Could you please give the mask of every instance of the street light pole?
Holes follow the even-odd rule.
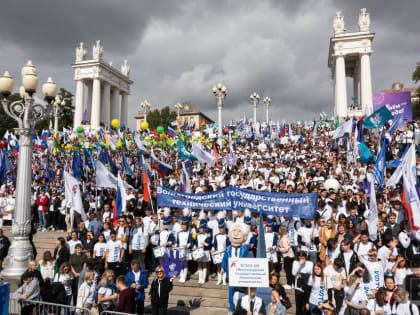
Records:
[[[62,101],[61,99],[58,95],[55,99],[53,106],[54,124],[54,131],[57,132],[58,130],[58,121],[59,115],[61,111],[61,107],[59,106],[64,106],[66,105],[66,101],[63,99]]]
[[[180,116],[180,111],[182,110],[183,106],[182,104],[178,103],[173,106],[176,108],[177,114],[177,121],[179,120]]]
[[[222,119],[222,109],[224,100],[227,95],[227,88],[219,82],[218,85],[213,87],[212,92],[213,90],[213,94],[216,96],[218,111],[218,142],[219,146],[223,146],[223,142]]]
[[[267,97],[265,97],[263,101],[264,101],[266,108],[266,123],[268,124],[269,119],[268,110],[269,112],[269,107],[271,102],[271,98]]]
[[[147,113],[151,106],[149,102],[146,100],[144,100],[141,104],[142,109],[143,107],[144,113],[144,122],[147,122]]]
[[[8,116],[17,121],[19,127],[15,129],[16,134],[19,135],[19,149],[17,169],[16,198],[14,219],[13,220],[12,231],[14,238],[8,252],[8,255],[5,260],[5,267],[2,273],[5,276],[20,276],[27,268],[29,262],[33,257],[33,251],[32,246],[29,240],[29,235],[31,231],[31,195],[32,173],[32,155],[33,137],[35,133],[34,127],[36,123],[48,117],[51,110],[51,105],[57,93],[57,87],[50,77],[41,89],[47,101],[47,106],[43,106],[39,104],[34,104],[34,100],[33,96],[38,86],[37,70],[29,60],[28,64],[22,68],[23,84],[26,93],[24,100],[11,103],[7,99],[13,91],[14,82],[7,70],[0,79],[0,93],[3,97],[1,102],[4,110]]]
[[[253,105],[253,124],[255,125],[257,121],[257,106],[259,102],[260,98],[259,94],[258,94],[255,92],[250,95],[250,100],[252,101]]]

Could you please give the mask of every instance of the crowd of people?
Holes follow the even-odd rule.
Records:
[[[413,290],[414,280],[420,279],[420,230],[414,230],[404,205],[401,185],[379,187],[376,196],[378,219],[377,234],[374,238],[368,233],[370,196],[369,183],[375,160],[364,164],[353,153],[353,135],[333,140],[333,124],[318,125],[316,136],[310,124],[294,123],[281,128],[272,127],[268,136],[255,130],[253,139],[236,131],[242,126],[230,127],[231,135],[224,145],[214,144],[207,138],[193,141],[202,141],[218,159],[214,167],[193,160],[183,164],[178,151],[170,147],[155,148],[154,154],[173,169],[163,176],[149,165],[149,152],[126,147],[106,151],[127,186],[125,211],[116,217],[118,189],[97,187],[95,169],[87,160],[83,161],[84,175],[79,179],[86,221],[66,199],[63,172],[72,170],[74,149],[57,151],[47,147],[36,147],[33,154],[32,221],[32,234],[46,230],[67,231],[67,237],[59,237],[54,252],[47,251],[39,258],[34,247],[34,258],[22,278],[22,284],[17,293],[21,299],[37,299],[88,308],[143,314],[145,300],[150,298],[154,314],[165,314],[174,277],[167,279],[160,263],[168,249],[178,251],[180,258],[187,261],[176,281],[183,283],[191,280],[191,274],[198,274],[198,283],[202,285],[211,277],[220,286],[228,285],[226,274],[221,269],[222,258],[229,243],[227,232],[234,222],[244,223],[251,229],[245,244],[252,258],[256,255],[260,216],[249,211],[211,211],[156,207],[156,183],[179,191],[186,170],[191,193],[197,194],[215,191],[230,186],[275,193],[318,193],[316,216],[312,220],[293,217],[264,216],[266,253],[269,261],[271,295],[268,299],[258,296],[258,290],[252,289],[247,303],[243,303],[243,295],[237,296],[235,308],[228,311],[238,314],[251,314],[284,314],[291,304],[286,292],[295,295],[296,314],[419,314]],[[420,123],[412,121],[403,129],[391,133],[383,132],[388,141],[387,162],[399,159],[408,146],[417,144],[417,181],[420,181],[420,150],[415,136],[420,130]],[[10,152],[8,158],[13,167],[5,176],[0,196],[0,211],[5,214],[9,199],[13,198],[16,188],[16,154]],[[375,157],[378,153],[379,133],[364,131],[364,142]],[[150,174],[149,192],[145,191],[144,166]],[[99,159],[101,148],[91,149],[92,160]],[[384,181],[388,181],[395,169],[387,166]],[[330,188],[324,183],[333,177],[339,185]],[[227,163],[225,157],[235,155],[235,163]],[[149,285],[149,275],[155,271],[155,279]],[[280,272],[285,272],[285,282],[281,281]],[[125,171],[128,164],[132,174]],[[79,151],[88,150],[82,145]],[[148,297],[144,291],[150,288]]]

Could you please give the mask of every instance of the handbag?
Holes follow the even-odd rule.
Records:
[[[289,298],[288,297],[284,298],[283,300],[283,297],[281,302],[282,304],[286,309],[286,310],[291,308],[292,306],[292,305]]]

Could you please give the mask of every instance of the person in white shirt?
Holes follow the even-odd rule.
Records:
[[[408,298],[409,298],[407,291],[404,288],[400,287],[394,293],[395,300],[399,303],[396,309],[396,314],[401,315],[419,315],[419,311],[418,307],[414,304],[411,303]]]
[[[136,216],[135,221],[135,226],[131,229],[130,233],[129,248],[129,252],[132,256],[132,258],[138,260],[141,268],[145,269],[146,248],[148,244],[148,238],[149,236],[147,231],[141,223],[141,218]]]
[[[313,313],[313,310],[319,305],[323,303],[328,300],[328,290],[332,288],[332,284],[330,279],[324,275],[321,262],[318,262],[313,265],[313,270],[311,275],[308,280],[308,286],[311,287],[311,290],[309,298],[309,303],[306,304],[306,309]]]
[[[98,240],[96,244],[94,246],[93,253],[93,257],[98,263],[98,270],[102,273],[104,270],[105,261],[104,261],[106,249],[107,249],[107,245],[105,239],[105,237],[102,233],[98,235]]]
[[[117,236],[115,231],[111,231],[110,235],[110,239],[107,244],[107,248],[105,252],[105,269],[110,269],[114,271],[115,273],[119,275],[118,273],[121,272],[120,267],[120,265],[124,256],[125,249],[124,248],[121,242],[122,241],[117,240]]]
[[[67,243],[67,245],[69,249],[70,255],[75,253],[75,248],[77,244],[83,245],[81,241],[77,239],[77,233],[76,231],[72,231],[71,234],[71,241],[70,239]]]
[[[292,273],[295,278],[295,292],[296,310],[296,314],[305,314],[306,312],[305,306],[306,302],[305,286],[306,286],[313,271],[313,263],[307,259],[307,255],[305,251],[300,251],[297,256],[298,260],[293,262]]]

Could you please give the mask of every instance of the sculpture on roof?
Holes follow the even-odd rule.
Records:
[[[360,13],[359,16],[358,24],[359,26],[359,31],[362,32],[369,32],[370,26],[370,14],[368,13],[366,8],[362,8]]]
[[[130,67],[127,60],[124,60],[124,62],[121,66],[121,73],[126,76],[129,77],[130,69]]]
[[[340,11],[337,11],[334,19],[333,26],[334,31],[334,35],[339,35],[344,33],[344,28],[345,26],[344,21],[344,17],[342,16]]]
[[[103,48],[100,44],[100,40],[97,40],[95,46],[93,46],[93,59],[94,59],[98,60],[102,58],[103,52]]]
[[[85,60],[85,59],[87,52],[85,48],[84,49],[84,44],[85,43],[81,42],[79,47],[76,47],[76,62],[79,62]]]

